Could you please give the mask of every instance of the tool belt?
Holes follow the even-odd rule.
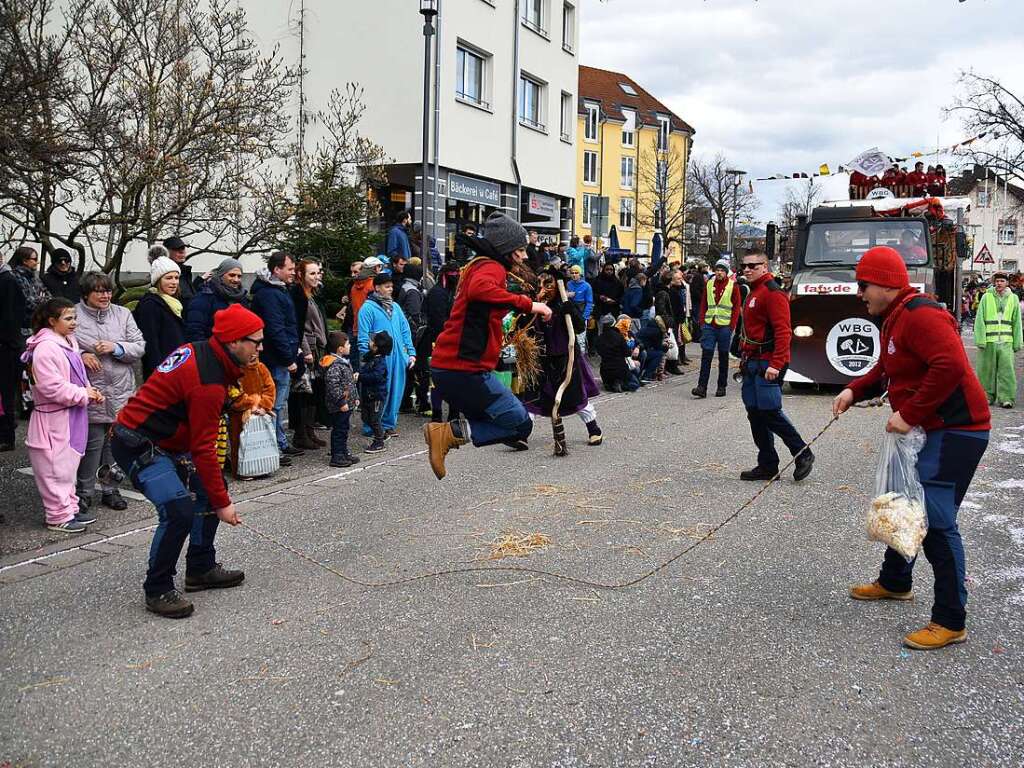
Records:
[[[163,455],[171,459],[182,482],[188,488],[190,476],[196,471],[190,456],[186,454],[172,454],[160,448],[149,438],[137,431],[116,422],[111,426],[111,437],[119,441],[135,455],[134,469],[135,473],[152,464],[157,456]]]

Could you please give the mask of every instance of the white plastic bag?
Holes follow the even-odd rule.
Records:
[[[882,542],[898,552],[909,561],[915,558],[928,529],[924,490],[917,471],[917,458],[926,441],[926,435],[922,427],[915,427],[908,434],[887,433],[877,468],[875,494],[867,518],[867,533],[869,540]]]
[[[245,424],[239,437],[237,474],[242,477],[257,477],[271,474],[280,468],[280,454],[276,439],[276,431],[274,417],[269,414],[262,415],[252,415]]]

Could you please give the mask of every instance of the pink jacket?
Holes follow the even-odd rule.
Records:
[[[63,337],[49,329],[42,329],[28,339],[22,360],[31,365],[34,408],[27,435],[26,446],[34,449],[57,450],[68,444],[80,454],[84,454],[88,428],[87,407],[88,402],[87,379],[76,340],[72,337]]]

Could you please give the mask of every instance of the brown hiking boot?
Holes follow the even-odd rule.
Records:
[[[877,580],[869,584],[864,584],[856,585],[850,589],[850,596],[854,599],[868,601],[880,600],[884,599],[905,601],[913,599],[913,592],[894,592],[884,589]]]
[[[956,631],[948,629],[934,622],[930,622],[926,627],[909,634],[904,639],[904,644],[911,648],[919,650],[932,650],[944,647],[950,644],[963,643],[967,638],[966,629]]]
[[[429,448],[429,461],[431,468],[438,479],[442,479],[446,476],[445,458],[450,449],[463,445],[466,441],[455,436],[449,422],[429,423],[424,425],[423,432],[425,441]]]
[[[172,589],[164,594],[152,597],[147,596],[145,601],[147,610],[167,618],[175,619],[188,617],[193,613],[194,607],[192,603],[186,599],[176,590]]]

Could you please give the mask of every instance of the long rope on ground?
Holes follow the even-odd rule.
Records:
[[[525,566],[468,566],[432,571],[398,579],[383,581],[368,581],[349,576],[335,568],[244,522],[239,524],[253,534],[351,584],[369,588],[387,588],[442,577],[473,573],[513,573],[547,577],[589,588],[605,590],[621,590],[636,586],[661,572],[707,541],[716,533],[735,520],[764,494],[771,485],[780,479],[782,473],[794,465],[797,459],[823,436],[839,417],[834,415],[817,434],[750,498],[699,538],[652,568],[629,580],[617,582],[601,582]]]

